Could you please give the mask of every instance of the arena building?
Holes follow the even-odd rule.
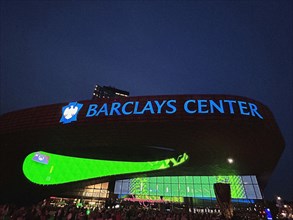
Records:
[[[284,149],[285,143],[271,112],[264,104],[248,98],[228,95],[166,95],[159,96],[119,97],[72,102],[37,107],[3,114],[0,119],[1,157],[0,161],[2,169],[0,178],[1,202],[22,201],[45,198],[53,195],[93,201],[99,203],[106,198],[143,199],[147,200],[181,202],[188,198],[192,198],[200,204],[212,204],[215,199],[213,184],[219,182],[230,183],[234,201],[243,202],[258,200],[263,198],[263,191]]]

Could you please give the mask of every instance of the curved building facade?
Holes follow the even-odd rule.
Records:
[[[0,118],[1,157],[1,194],[4,202],[27,194],[37,197],[43,197],[76,188],[108,181],[118,180],[112,191],[118,195],[128,194],[179,197],[214,197],[211,186],[218,181],[241,184],[242,188],[234,188],[246,193],[243,198],[248,198],[249,191],[246,185],[250,185],[254,191],[254,199],[260,199],[262,190],[265,186],[284,149],[285,143],[272,114],[266,106],[254,100],[244,97],[225,95],[170,95],[168,96],[151,96],[90,100],[42,106],[3,114]],[[200,191],[195,185],[201,185]],[[16,182],[19,187],[15,187]],[[206,184],[206,188],[201,187]]]

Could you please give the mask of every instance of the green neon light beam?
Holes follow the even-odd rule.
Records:
[[[27,179],[36,184],[47,185],[60,184],[96,178],[116,175],[125,174],[136,173],[167,169],[174,166],[177,166],[187,161],[189,156],[185,153],[184,153],[177,158],[170,158],[158,161],[140,162],[134,162],[116,161],[80,158],[61,155],[40,151],[38,152],[34,152],[30,154],[24,159],[23,166],[23,172]]]

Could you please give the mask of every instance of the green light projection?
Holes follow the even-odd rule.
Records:
[[[231,192],[231,197],[234,198],[245,198],[245,192],[244,187],[242,183],[241,177],[239,176],[217,176],[217,182],[225,183],[229,183],[230,184]]]
[[[171,167],[177,166],[187,161],[189,156],[185,153],[184,153],[176,158],[170,158],[158,161],[140,162],[113,161],[109,160],[104,160],[80,158],[54,154],[42,151],[34,152],[30,154],[24,159],[23,166],[23,172],[27,179],[36,184],[47,185],[60,184],[83,180],[108,176],[124,174],[136,173],[167,169]]]
[[[135,195],[139,198],[142,196],[151,196],[159,197],[157,196],[172,197],[186,197],[209,198],[216,198],[213,187],[214,183],[222,182],[229,183],[231,187],[231,197],[234,199],[246,199],[247,197],[241,178],[241,176],[163,176],[161,177],[150,177],[134,178],[129,180],[129,193]]]

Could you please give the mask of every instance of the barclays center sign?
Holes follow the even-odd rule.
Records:
[[[175,114],[179,109],[187,114],[192,115],[204,114],[208,115],[215,114],[231,115],[238,114],[245,116],[263,119],[263,117],[259,110],[257,104],[241,100],[221,99],[217,100],[211,99],[189,99],[182,102],[182,100],[178,101],[175,99],[166,99],[164,100],[131,101],[121,102],[117,101],[110,103],[92,103],[87,106],[85,117],[90,118],[102,116],[117,116],[140,115],[156,115],[165,114],[170,115]],[[76,102],[72,102],[62,108],[62,115],[60,122],[64,124],[70,123],[77,120],[78,114],[83,106],[84,105]]]

